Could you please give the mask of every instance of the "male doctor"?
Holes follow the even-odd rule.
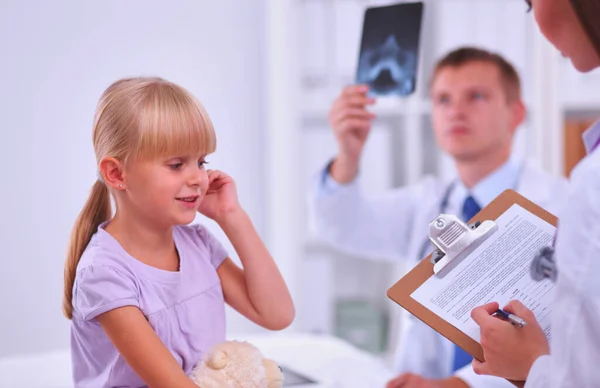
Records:
[[[313,232],[342,251],[385,260],[406,260],[415,264],[431,252],[428,236],[428,223],[441,213],[456,214],[464,220],[469,219],[506,189],[513,189],[555,214],[566,189],[566,180],[549,175],[529,162],[519,160],[511,154],[514,133],[525,118],[525,108],[521,98],[520,79],[512,65],[499,55],[471,47],[463,47],[449,53],[436,64],[430,84],[433,126],[438,146],[453,158],[458,176],[448,182],[428,176],[415,185],[394,189],[377,198],[367,198],[361,193],[358,176],[370,173],[358,170],[361,154],[375,116],[366,108],[375,101],[365,95],[368,90],[364,85],[347,86],[333,104],[329,116],[338,144],[338,153],[319,175],[316,186],[310,196],[310,215]],[[412,316],[400,339],[396,369],[400,375],[388,383],[387,388],[468,387],[480,388],[513,387],[507,380],[473,373],[471,356]]]

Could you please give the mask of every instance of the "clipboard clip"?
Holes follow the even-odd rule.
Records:
[[[431,261],[434,266],[434,274],[438,274],[452,262],[469,254],[498,229],[496,222],[489,220],[468,225],[460,220],[457,216],[449,214],[441,214],[429,224],[429,238],[431,242],[436,248],[433,252],[431,257]]]

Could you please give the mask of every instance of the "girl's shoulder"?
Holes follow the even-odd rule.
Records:
[[[140,284],[134,269],[128,265],[129,261],[121,251],[109,241],[96,234],[92,238],[83,254],[77,267],[74,284],[72,301],[74,317],[84,320],[92,320],[98,315],[115,308],[127,305],[139,306],[139,292]]]
[[[201,224],[191,224],[189,225],[184,225],[176,226],[174,231],[177,245],[179,250],[184,249],[207,257],[216,269],[228,255],[227,251],[219,239],[205,226]]]
[[[120,272],[132,272],[127,264],[128,260],[127,253],[118,242],[107,232],[100,228],[92,237],[81,257],[77,267],[77,274],[89,267],[110,267]]]

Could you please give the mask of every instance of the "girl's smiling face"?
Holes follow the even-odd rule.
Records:
[[[124,171],[125,191],[122,205],[129,207],[132,212],[149,221],[156,222],[157,226],[171,226],[191,223],[196,218],[198,207],[208,188],[208,175],[204,167],[205,163],[205,155],[187,155],[144,161],[133,161],[127,164]]]

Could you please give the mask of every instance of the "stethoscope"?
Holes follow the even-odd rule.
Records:
[[[532,261],[530,272],[531,277],[536,281],[540,281],[545,279],[549,279],[555,283],[557,276],[557,271],[554,256],[554,246],[550,247],[544,247],[538,252]],[[445,190],[439,205],[439,210],[438,214],[442,214],[446,212],[449,204],[450,197],[456,185],[456,181],[452,181]],[[427,248],[433,248],[429,239],[425,239],[420,249],[418,259],[420,260],[427,256]],[[513,186],[513,190],[517,191],[523,170],[523,166],[521,166],[518,176]]]
[[[530,275],[532,279],[539,282],[545,279],[549,279],[553,282],[556,282],[558,272],[556,267],[555,258],[555,252],[554,247],[544,247],[537,253],[532,262],[530,269]]]

